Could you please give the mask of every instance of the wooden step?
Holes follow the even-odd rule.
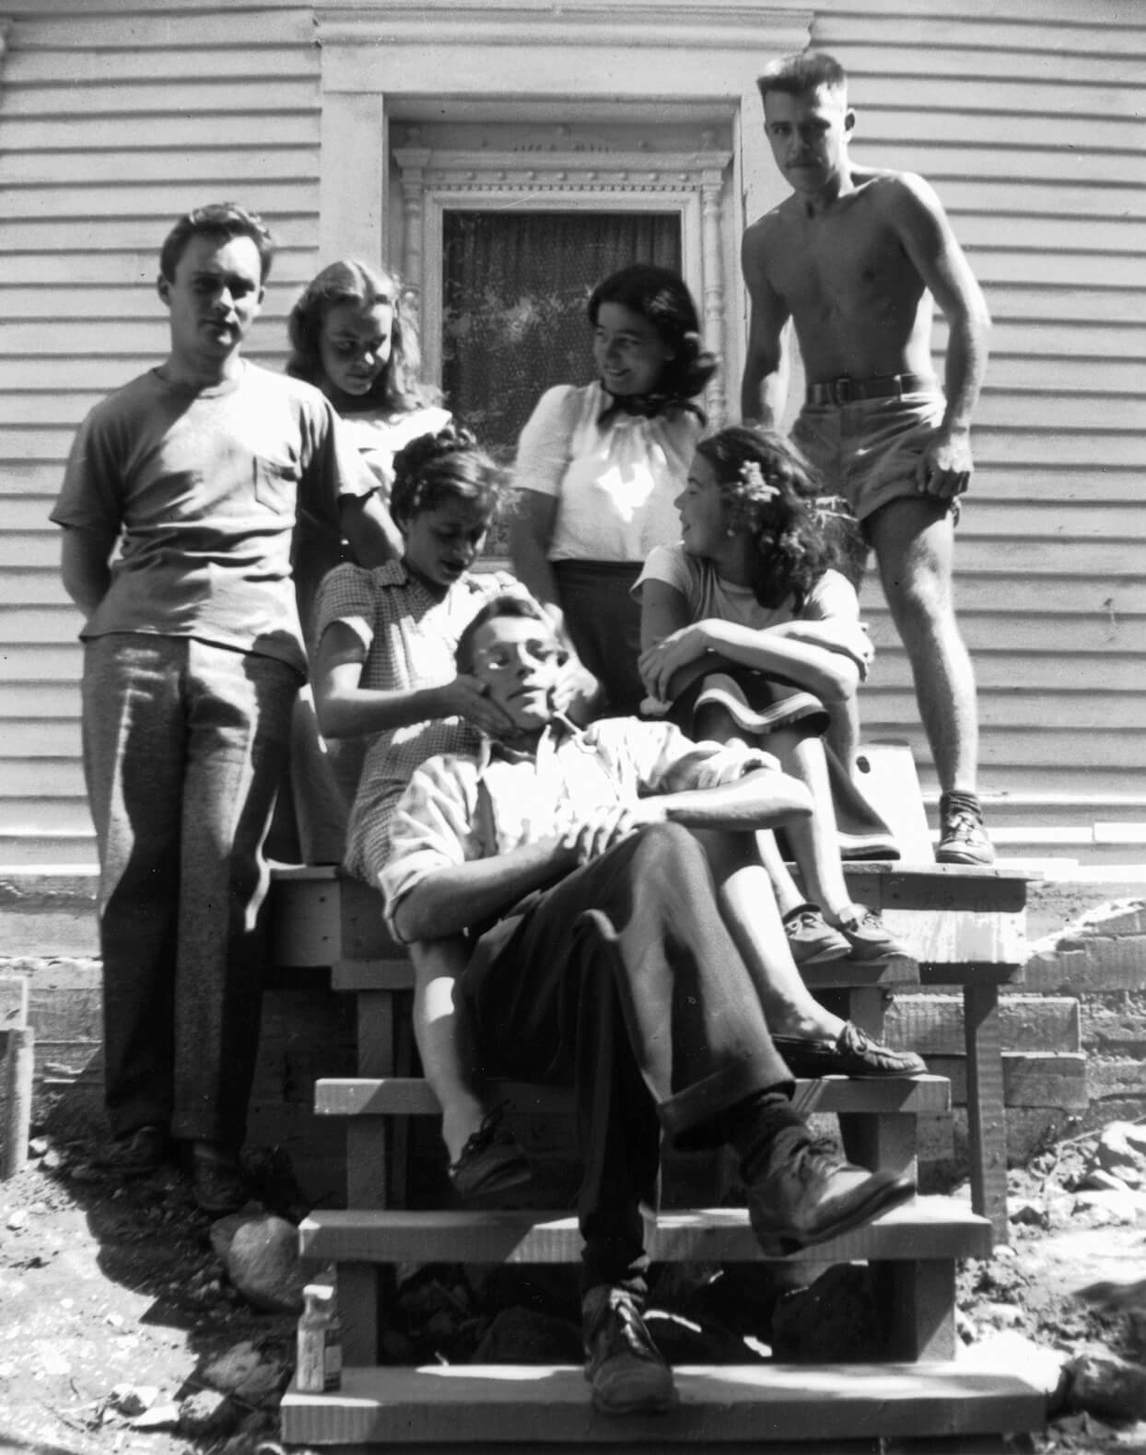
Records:
[[[576,1218],[563,1213],[393,1210],[317,1210],[306,1216],[299,1228],[301,1255],[321,1263],[479,1262],[579,1263],[583,1244]],[[944,1197],[917,1197],[863,1227],[786,1259],[819,1262],[949,1260],[990,1256],[991,1224],[958,1201]],[[726,1263],[763,1260],[743,1208],[722,1208],[645,1213],[645,1247],[654,1261]]]
[[[855,1113],[921,1115],[942,1115],[951,1110],[950,1084],[945,1077],[927,1076],[865,1080],[837,1077],[797,1081],[793,1104],[802,1115],[814,1113]],[[440,1105],[429,1084],[420,1078],[326,1078],[315,1082],[315,1110],[318,1115],[347,1117],[431,1115],[440,1114]],[[550,1115],[572,1114],[572,1093],[566,1088],[548,1087],[532,1083],[497,1082],[495,1100],[508,1100],[517,1112]]]
[[[404,950],[389,937],[383,918],[380,892],[333,866],[292,866],[273,869],[269,918],[271,930],[270,959],[277,965],[329,966],[339,959],[384,961],[404,958]],[[847,863],[844,870],[852,894],[860,901],[885,912],[904,910],[1017,915],[1026,903],[1026,885],[1033,876],[1029,871],[928,863],[906,864],[895,860]]]
[[[908,956],[897,956],[875,963],[845,959],[821,965],[801,967],[801,978],[812,991],[831,989],[917,987],[923,982],[918,962]],[[414,982],[413,968],[409,960],[400,956],[398,946],[394,953],[373,958],[340,958],[330,963],[332,990],[348,993],[412,990]],[[1011,969],[1009,965],[1004,978],[1010,978]]]
[[[959,1367],[958,1362],[908,1364],[793,1365],[765,1363],[718,1367],[680,1366],[674,1372],[681,1405],[670,1414],[653,1417],[606,1417],[593,1412],[582,1368],[546,1365],[513,1365],[346,1368],[340,1391],[322,1395],[301,1394],[291,1386],[281,1404],[283,1441],[293,1445],[383,1446],[392,1454],[431,1445],[439,1452],[522,1445],[533,1451],[547,1444],[663,1448],[687,1445],[692,1455],[712,1450],[841,1455],[875,1448],[878,1440],[897,1439],[896,1450],[924,1449],[922,1442],[949,1438],[961,1453],[1002,1447],[971,1442],[975,1437],[1040,1430],[1047,1419],[1045,1395],[1021,1370],[986,1373]]]

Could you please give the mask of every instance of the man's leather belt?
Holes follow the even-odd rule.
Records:
[[[860,379],[843,376],[833,380],[807,384],[806,402],[813,405],[843,405],[854,401],[878,398],[895,397],[933,387],[933,381],[929,378],[911,373],[899,374]]]

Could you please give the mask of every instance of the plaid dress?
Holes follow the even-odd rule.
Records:
[[[336,621],[346,624],[367,651],[359,683],[364,689],[413,690],[446,685],[458,675],[454,655],[460,634],[487,601],[500,593],[528,594],[516,578],[504,572],[467,574],[452,585],[443,599],[437,600],[401,561],[370,570],[347,564],[331,570],[322,583],[316,605],[316,636]],[[373,884],[388,860],[393,811],[415,768],[436,754],[473,751],[480,740],[476,731],[459,717],[421,722],[383,731],[371,738],[351,811],[344,864],[349,871]]]

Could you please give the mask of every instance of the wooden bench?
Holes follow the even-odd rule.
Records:
[[[0,975],[0,1053],[5,1059],[5,1113],[3,1121],[3,1143],[0,1152],[0,1178],[7,1179],[23,1169],[27,1158],[30,1127],[34,1064],[34,1031],[28,1023],[28,981],[24,976]]]

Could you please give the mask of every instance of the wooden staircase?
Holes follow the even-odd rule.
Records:
[[[1025,877],[1014,873],[881,863],[847,866],[854,897],[879,908],[916,957],[874,967],[839,961],[806,976],[818,995],[836,995],[853,1020],[878,1033],[891,986],[941,984],[963,987],[974,1195],[972,1208],[949,1198],[919,1196],[861,1229],[783,1262],[808,1264],[813,1278],[825,1263],[867,1261],[889,1335],[886,1362],[861,1364],[757,1364],[676,1368],[680,1409],[656,1418],[608,1418],[593,1412],[581,1367],[497,1365],[402,1367],[379,1365],[380,1275],[398,1263],[578,1263],[581,1243],[575,1219],[564,1212],[419,1211],[406,1208],[407,1140],[412,1119],[439,1110],[428,1086],[414,1075],[407,1001],[413,975],[400,949],[385,941],[377,895],[331,870],[284,871],[275,883],[275,959],[282,965],[330,966],[332,986],[356,997],[360,1075],[316,1083],[316,1112],[348,1121],[347,1209],[312,1213],[299,1228],[305,1259],[337,1266],[345,1368],[342,1390],[324,1395],[288,1391],[282,1406],[283,1440],[340,1453],[380,1446],[392,1451],[533,1450],[543,1445],[606,1450],[686,1444],[693,1451],[854,1452],[1002,1450],[1004,1433],[1040,1429],[1045,1419],[1045,1395],[1018,1370],[972,1371],[956,1359],[955,1274],[958,1259],[986,1257],[1006,1229],[1005,1145],[996,995],[1021,966]],[[872,1167],[915,1168],[915,1119],[951,1109],[947,1079],[928,1076],[906,1081],[823,1080],[797,1083],[797,1106],[808,1114],[836,1114],[849,1156]],[[763,1261],[742,1207],[647,1208],[646,1243],[653,1260],[733,1265]],[[557,1111],[563,1094],[536,1087],[508,1086],[504,1092],[520,1110]]]

